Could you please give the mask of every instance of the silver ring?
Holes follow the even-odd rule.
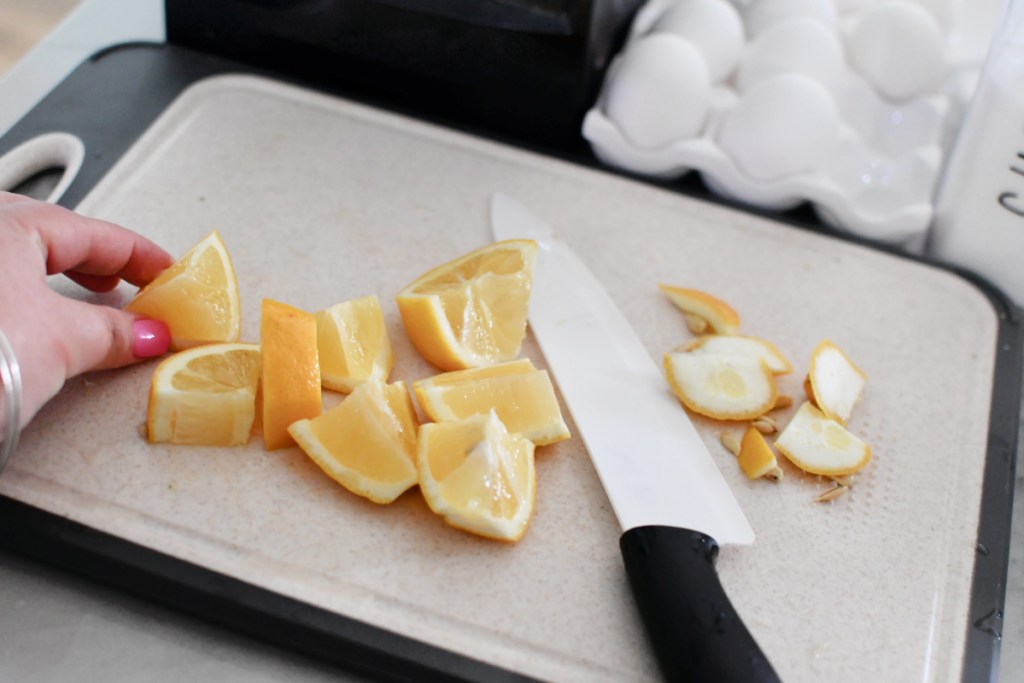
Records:
[[[2,443],[0,443],[0,473],[1,475],[17,445],[20,435],[20,419],[22,403],[22,386],[20,368],[11,346],[5,335],[0,330],[0,382],[3,386],[4,394],[4,405],[5,429]]]

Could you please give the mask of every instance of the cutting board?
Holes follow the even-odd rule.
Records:
[[[846,496],[825,505],[812,500],[832,485],[786,464],[783,482],[748,481],[719,441],[722,431],[741,427],[699,418],[697,427],[758,534],[754,546],[723,549],[718,563],[723,585],[784,681],[958,680],[961,675],[986,447],[998,319],[988,299],[969,283],[942,270],[625,179],[261,78],[223,75],[199,82],[181,95],[78,207],[80,211],[131,227],[178,254],[216,228],[232,254],[243,305],[243,340],[258,341],[260,299],[269,297],[312,311],[369,293],[380,296],[397,359],[391,379],[410,382],[437,372],[418,356],[403,332],[393,296],[423,271],[489,242],[490,194],[499,190],[519,199],[552,224],[603,281],[655,359],[690,338],[682,317],[656,289],[659,281],[704,289],[730,302],[742,314],[742,331],[772,340],[798,369],[781,380],[781,391],[799,399],[810,352],[825,337],[840,345],[870,378],[848,427],[872,446],[874,458]],[[536,678],[561,681],[657,680],[658,673],[627,587],[617,545],[619,529],[580,438],[538,449],[538,503],[532,527],[517,545],[494,543],[450,528],[431,513],[415,488],[388,507],[372,504],[336,486],[296,448],[267,453],[257,435],[246,447],[231,449],[149,445],[140,434],[154,362],[74,379],[33,421],[0,484],[0,493],[181,560],[469,658]],[[56,278],[52,285],[71,296],[119,306],[134,292],[129,286],[98,297]],[[529,334],[522,353],[544,368],[544,357]]]

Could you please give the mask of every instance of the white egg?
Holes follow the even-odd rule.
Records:
[[[846,37],[846,45],[850,64],[882,94],[890,99],[903,100],[930,94],[941,88],[947,69],[945,54],[945,37],[939,22],[932,13],[917,4],[903,0],[893,0],[870,8],[852,25]]]
[[[856,13],[875,3],[878,0],[834,0],[835,7],[838,14],[845,17]]]
[[[676,0],[659,18],[652,28],[652,32],[671,33],[690,41],[702,54],[706,62],[711,80],[715,82],[722,81],[730,75],[737,65],[745,43],[744,29],[741,18],[733,6],[725,0]]]
[[[677,140],[693,137],[700,133],[708,117],[711,85],[707,67],[699,51],[690,42],[671,34],[654,34],[638,39],[629,45],[615,69],[609,74],[604,103],[605,113],[629,141],[640,148],[651,149],[663,147]]]
[[[725,118],[717,137],[719,145],[745,175],[756,181],[771,181],[813,170],[835,145],[839,126],[839,112],[829,92],[813,79],[797,74],[784,74],[763,81],[744,94]]]
[[[846,68],[842,45],[834,31],[818,21],[805,17],[797,17],[773,24],[758,36],[745,50],[737,73],[736,86],[743,93],[763,80],[782,73],[798,73],[813,78],[829,90],[838,85]]]
[[[743,12],[743,18],[748,36],[755,37],[770,26],[782,20],[798,17],[804,17],[814,19],[829,27],[835,26],[837,22],[837,13],[833,0],[753,0]]]
[[[948,31],[953,21],[953,16],[955,9],[955,5],[960,5],[963,0],[911,0],[911,2],[920,6],[934,16],[944,31]]]

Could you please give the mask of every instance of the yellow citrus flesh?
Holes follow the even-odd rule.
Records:
[[[527,314],[537,245],[533,240],[509,240],[488,245],[430,270],[401,291],[396,299],[406,332],[416,348],[426,360],[445,371],[484,366],[512,359],[518,355],[525,335]]]
[[[219,343],[201,346],[177,353],[163,360],[155,370],[152,381],[147,414],[148,441],[182,444],[223,446],[243,445],[248,442],[255,416],[256,391],[260,375],[260,347],[254,344],[240,343]]]
[[[394,364],[393,350],[388,336],[380,303],[376,296],[369,296],[337,304],[316,313],[317,341],[322,385],[326,388],[348,394],[360,384],[369,380],[386,381]]]
[[[311,314],[273,300],[263,299],[261,314],[262,374],[262,419],[265,448],[271,450],[291,446],[294,442],[288,431],[289,425],[300,419],[318,417],[322,411],[321,386],[317,347],[316,318]]]
[[[346,399],[319,417],[297,421],[289,427],[289,432],[301,448],[324,472],[351,492],[382,504],[390,503],[419,480],[415,462],[416,454],[417,425],[411,399],[403,382],[387,385],[377,380],[370,380],[358,385]]]
[[[673,392],[687,408],[699,414],[718,419],[734,420],[749,419],[762,415],[774,406],[777,398],[777,388],[772,374],[764,361],[684,352],[671,352],[664,355],[664,366],[667,379]]]
[[[482,367],[451,371],[438,374],[416,383],[424,382],[437,387],[454,386],[472,380],[499,378],[503,378],[535,372],[536,368],[528,357],[514,360]]]
[[[659,288],[669,299],[673,304],[685,313],[694,315],[706,321],[717,335],[732,335],[737,334],[740,324],[739,314],[725,302],[712,295],[700,290],[680,287],[664,284],[659,284]]]
[[[177,350],[212,342],[231,342],[239,340],[241,327],[241,312],[237,280],[227,249],[218,233],[214,231],[194,246],[175,263],[139,292],[124,308],[128,311],[167,323],[171,336],[171,348]]]
[[[570,434],[562,416],[550,377],[546,370],[537,370],[528,359],[521,359],[492,366],[455,371],[420,380],[413,384],[413,390],[420,405],[433,421],[458,421],[473,415],[486,413],[493,409],[508,431],[520,433],[538,445],[545,445],[568,439]]]
[[[509,432],[493,411],[487,414],[477,415],[455,422],[426,423],[419,428],[418,463],[421,490],[430,508],[452,526],[485,537],[506,541],[518,541],[526,531],[535,508],[536,494],[536,478],[534,466],[534,444],[521,435]]]
[[[752,360],[763,360],[774,375],[789,374],[792,370],[792,365],[773,343],[756,337],[733,335],[704,335],[686,345],[686,350],[692,353],[710,354],[738,358],[748,358]]]
[[[871,458],[871,451],[868,445],[847,430],[838,422],[830,418],[809,402],[805,401],[775,442],[775,447],[796,466],[810,473],[831,476],[851,474],[858,471],[868,464]]]
[[[805,386],[809,398],[828,416],[843,424],[847,422],[867,380],[866,374],[852,362],[840,348],[830,341],[824,339],[816,348],[811,357],[810,368]]]
[[[761,433],[753,427],[749,427],[744,434],[741,443],[740,452],[738,456],[739,465],[749,479],[756,479],[764,476],[776,468],[778,464],[775,455]]]

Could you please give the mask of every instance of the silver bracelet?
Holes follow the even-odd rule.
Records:
[[[2,473],[17,445],[20,435],[20,425],[22,401],[22,387],[20,367],[9,342],[5,335],[0,330],[0,383],[3,387],[4,395],[3,407],[5,420],[5,428],[2,441],[0,445],[0,473]]]

